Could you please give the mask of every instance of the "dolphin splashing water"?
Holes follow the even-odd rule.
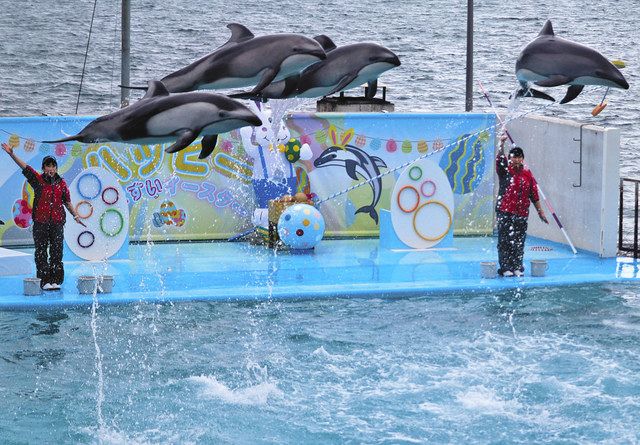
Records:
[[[563,85],[570,85],[565,96],[560,103],[568,103],[577,97],[586,85],[596,85],[624,89],[628,89],[629,85],[620,71],[600,53],[586,46],[558,37],[554,33],[551,21],[547,20],[538,36],[523,49],[517,60],[515,70],[516,76],[521,86],[516,96],[525,97],[535,97],[555,101],[552,97],[542,92],[529,88],[530,83],[544,87],[551,87]]]

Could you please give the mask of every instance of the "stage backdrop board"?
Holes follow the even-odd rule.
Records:
[[[296,160],[293,164],[298,180],[297,190],[315,194],[320,201],[336,193],[339,195],[319,205],[326,222],[328,236],[377,236],[380,209],[390,209],[390,197],[396,180],[402,169],[386,173],[417,158],[427,158],[441,168],[451,184],[455,199],[454,234],[488,234],[492,232],[493,208],[493,159],[495,114],[291,113],[284,118],[291,137],[310,146],[314,157],[306,161]],[[175,154],[165,154],[165,145],[141,146],[122,143],[83,144],[76,142],[46,144],[39,141],[64,137],[82,129],[94,117],[28,117],[24,118],[0,118],[0,140],[14,146],[18,156],[38,170],[45,155],[57,157],[60,173],[69,184],[91,166],[105,169],[115,177],[124,191],[130,215],[128,233],[130,240],[180,240],[224,239],[250,228],[255,203],[252,184],[253,160],[248,157],[239,131],[221,135],[215,152],[207,159],[199,160],[200,141]],[[4,152],[5,159],[0,164],[0,217],[0,246],[32,245],[30,216],[33,192],[18,168]],[[337,154],[335,161],[319,165],[317,161],[332,150]],[[345,193],[339,193],[378,174],[379,178]]]

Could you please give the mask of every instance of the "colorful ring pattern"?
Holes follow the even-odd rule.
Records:
[[[99,226],[100,224],[100,229],[106,236],[113,237],[117,236],[124,228],[124,218],[121,212],[117,210],[112,208],[113,209],[107,209],[100,217]],[[111,231],[107,231],[104,226],[105,216],[110,213],[113,213],[117,215],[119,220],[119,226],[117,230]]]
[[[77,243],[80,247],[84,248],[88,248],[92,246],[94,244],[95,240],[95,236],[92,232],[88,231],[83,231],[78,235],[77,239]],[[90,242],[82,244],[81,239],[81,238],[86,235],[90,236]]]
[[[107,186],[102,192],[102,200],[105,204],[110,205],[112,205],[116,203],[119,199],[119,193],[117,189],[111,186]],[[115,199],[112,201],[108,201],[105,197],[106,192],[109,192],[107,191],[111,191],[115,192]]]
[[[437,189],[436,183],[432,180],[430,179],[426,179],[422,184],[420,189],[423,196],[427,197],[427,198],[431,197],[436,193]],[[425,184],[431,184],[433,188],[432,192],[429,194],[425,193],[424,188]]]
[[[81,200],[76,204],[75,209],[77,215],[82,219],[86,219],[92,216],[94,212],[94,210],[93,206],[89,201],[85,200]],[[88,213],[84,214],[83,215],[80,211],[81,206],[86,206],[84,205],[88,206]]]
[[[433,242],[434,241],[438,241],[446,236],[450,229],[452,224],[452,217],[451,213],[449,209],[445,204],[440,201],[434,200],[430,200],[419,206],[419,207],[415,212],[413,218],[413,227],[416,234],[421,238],[427,241]],[[416,221],[418,213],[425,207],[431,204],[438,205],[445,209],[449,220],[448,225],[446,229],[442,234],[436,237],[428,237],[420,233],[418,229]]]
[[[102,185],[101,181],[98,176],[92,173],[86,173],[78,179],[77,186],[77,191],[84,199],[89,200],[96,198],[100,193],[102,189]],[[91,196],[85,194],[82,190],[81,183],[87,179],[92,177],[97,181],[98,185],[95,195]]]
[[[408,185],[406,185],[400,189],[397,195],[397,204],[399,209],[406,213],[410,213],[416,210],[417,209],[420,202],[420,196],[416,188],[412,186]],[[416,197],[416,202],[414,206],[412,208],[408,209],[404,208],[401,203],[401,196],[404,190],[411,190],[415,193]]]
[[[410,179],[416,181],[420,179],[422,177],[423,173],[422,169],[418,166],[413,165],[415,166],[411,167],[408,174]],[[417,175],[414,174],[414,172],[417,172]]]

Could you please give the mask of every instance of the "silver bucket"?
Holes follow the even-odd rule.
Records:
[[[97,292],[98,280],[95,276],[79,276],[77,283],[78,292],[81,294],[92,294],[95,292]]]
[[[482,262],[480,263],[481,273],[481,277],[483,278],[492,279],[497,277],[497,273],[496,264],[497,263],[493,262],[485,261],[487,262]]]
[[[23,281],[23,292],[25,296],[33,296],[42,294],[41,282],[41,278],[25,278]]]
[[[546,260],[531,260],[530,265],[531,263],[531,275],[535,277],[540,277],[545,276],[546,272],[548,269],[548,264]]]
[[[113,276],[109,275],[104,275],[98,278],[98,292],[103,293],[111,293],[113,288],[114,280]]]

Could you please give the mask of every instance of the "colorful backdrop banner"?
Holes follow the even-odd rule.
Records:
[[[129,238],[136,241],[225,239],[252,228],[251,218],[257,205],[254,193],[259,176],[260,188],[271,187],[278,191],[295,176],[295,191],[307,193],[323,203],[318,207],[325,219],[328,236],[378,236],[379,209],[389,209],[391,192],[396,179],[403,170],[394,168],[421,157],[427,157],[440,166],[450,182],[455,197],[454,234],[488,234],[492,232],[493,210],[493,159],[495,114],[291,113],[273,125],[284,124],[290,136],[288,142],[259,146],[256,137],[246,137],[238,130],[220,136],[215,152],[205,160],[198,159],[200,144],[196,143],[177,153],[164,153],[165,145],[144,146],[119,143],[84,144],[76,142],[49,144],[39,142],[78,133],[93,117],[50,117],[0,118],[0,140],[13,146],[18,156],[38,170],[45,155],[54,155],[58,161],[59,172],[69,184],[87,168],[100,167],[113,174],[125,192],[130,212]],[[5,159],[0,164],[0,218],[5,224],[0,226],[0,246],[31,245],[33,191],[18,168],[4,152]],[[300,147],[312,153],[311,158],[299,155]],[[272,156],[255,155],[257,149]],[[265,165],[265,159],[278,165]]]

